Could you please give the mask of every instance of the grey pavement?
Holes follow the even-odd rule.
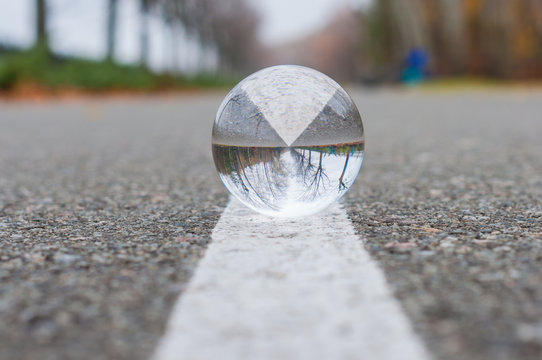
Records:
[[[223,93],[212,93],[161,98],[59,101],[39,103],[0,103],[0,359],[147,359],[164,330],[173,303],[187,283],[209,241],[210,233],[226,204],[227,192],[218,179],[210,156],[210,127]],[[383,268],[389,282],[417,330],[436,359],[540,359],[542,353],[542,92],[516,91],[425,92],[419,91],[352,91],[366,125],[366,161],[356,183],[343,201],[367,249]]]
[[[357,97],[360,109],[366,109],[366,162],[356,186],[347,198],[349,214],[361,235],[367,239],[366,247],[382,265],[393,288],[431,351],[442,359],[542,359],[542,93],[524,92],[473,92],[462,94],[447,93]]]
[[[226,194],[211,166],[210,149],[210,125],[220,96],[157,100],[88,101],[83,102],[1,105],[0,122],[0,359],[144,359],[149,356],[164,328],[172,305],[188,279],[209,240],[209,235],[225,204]]]

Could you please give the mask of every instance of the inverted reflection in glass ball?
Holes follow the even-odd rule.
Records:
[[[313,69],[292,65],[282,65],[263,69],[244,79],[228,93],[218,110],[212,133],[213,156],[220,178],[231,193],[248,207],[265,214],[286,217],[302,216],[318,212],[340,198],[352,185],[362,165],[364,149],[364,134],[362,120],[354,103],[347,93],[332,79]]]

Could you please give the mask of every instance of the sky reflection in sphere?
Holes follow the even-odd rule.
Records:
[[[247,206],[261,213],[274,216],[287,217],[303,216],[318,212],[340,198],[352,185],[362,165],[364,149],[364,136],[362,120],[354,103],[347,93],[332,79],[313,69],[292,65],[280,65],[261,70],[244,79],[228,93],[218,110],[212,133],[213,156],[220,178],[231,193]]]

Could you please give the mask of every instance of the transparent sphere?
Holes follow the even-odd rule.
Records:
[[[229,92],[218,109],[212,133],[212,149],[215,164],[221,179],[230,192],[248,207],[265,214],[286,217],[302,216],[318,212],[340,198],[353,184],[362,164],[364,149],[364,134],[362,120],[354,103],[347,93],[331,78],[315,70],[303,66],[283,65],[263,69],[245,78]]]

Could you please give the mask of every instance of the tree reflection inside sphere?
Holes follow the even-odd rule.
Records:
[[[212,149],[215,164],[221,179],[229,191],[245,205],[261,213],[274,216],[287,217],[303,216],[318,212],[340,198],[353,184],[362,164],[364,149],[364,134],[362,120],[352,99],[334,80],[315,70],[306,67],[290,65],[282,65],[263,69],[245,78],[228,93],[218,110],[212,133]]]

